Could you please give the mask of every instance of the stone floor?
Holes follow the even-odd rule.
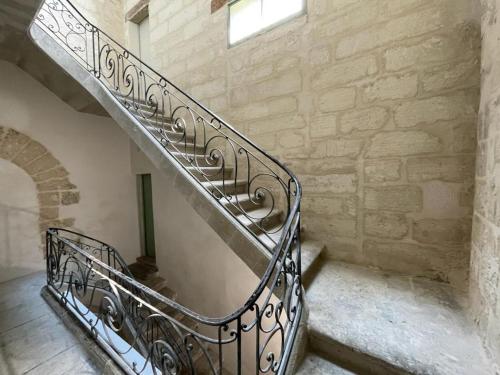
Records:
[[[296,373],[296,375],[356,375],[351,372],[341,368],[322,358],[314,354],[308,354],[304,359],[303,363],[299,369]]]
[[[327,261],[322,267],[308,289],[307,296],[310,308],[309,326],[311,343],[314,350],[334,362],[361,374],[399,374],[403,373],[418,374],[460,375],[492,375],[494,372],[472,324],[468,320],[456,292],[446,284],[414,278],[390,275],[375,270]],[[311,369],[325,364],[313,361]],[[330,373],[324,371],[310,373]]]
[[[27,374],[32,375],[93,374],[102,374],[87,352],[77,339],[65,326],[41,296],[40,291],[45,282],[45,273],[38,273],[0,284],[0,374],[7,375]]]

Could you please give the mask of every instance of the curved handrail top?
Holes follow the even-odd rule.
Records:
[[[64,241],[71,247],[83,255],[87,256],[104,268],[133,285],[148,292],[158,300],[179,310],[184,314],[195,320],[208,325],[222,325],[233,321],[244,314],[256,301],[260,296],[266,287],[280,257],[283,255],[281,250],[285,244],[286,239],[289,247],[293,238],[293,233],[290,233],[291,229],[295,230],[299,226],[300,220],[300,213],[299,211],[302,194],[302,187],[296,176],[286,165],[282,163],[275,157],[267,153],[228,123],[203,105],[195,100],[192,96],[186,93],[146,63],[141,60],[134,54],[125,48],[113,38],[90,22],[82,14],[72,3],[70,0],[64,0],[88,25],[104,35],[117,45],[163,80],[181,93],[203,110],[261,153],[289,175],[295,186],[294,201],[282,230],[282,234],[278,243],[273,249],[280,249],[280,251],[274,251],[273,255],[258,285],[243,306],[239,308],[234,312],[222,318],[211,318],[201,315],[182,305],[154,291],[133,279],[114,269],[108,266],[96,258],[89,254],[85,254],[73,244],[58,235],[57,230],[65,231],[103,244],[114,250],[117,255],[121,258],[118,251],[113,247],[107,244],[76,232],[61,228],[51,228],[47,231],[53,235]],[[34,18],[31,23],[30,28],[35,23],[36,18]],[[39,11],[43,7],[44,2],[39,6]],[[297,220],[293,228],[292,228],[293,220]],[[287,239],[289,233],[292,237]]]

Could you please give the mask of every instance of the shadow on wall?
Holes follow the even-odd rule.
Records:
[[[30,176],[17,166],[5,160],[0,160],[0,178],[2,182],[0,186],[0,282],[26,275],[44,268],[44,263],[40,245],[40,239],[38,227],[39,211],[38,207],[36,186]]]

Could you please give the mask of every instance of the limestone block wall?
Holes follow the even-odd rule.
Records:
[[[72,3],[89,21],[104,31],[122,45],[125,41],[123,4],[122,0],[73,0]]]
[[[307,0],[307,14],[228,49],[226,5],[212,15],[209,0],[151,0],[149,5],[153,58],[152,65],[225,118],[267,150],[289,164],[299,176],[304,188],[303,213],[306,236],[322,241],[328,246],[328,257],[460,284],[465,280],[469,261],[474,174],[476,120],[479,96],[480,33],[471,0]]]
[[[500,25],[498,20],[500,13],[500,0],[482,0],[482,67],[481,102],[479,116],[478,141],[476,176],[476,190],[474,210],[474,222],[472,236],[472,245],[470,289],[472,312],[486,344],[500,368],[500,212],[500,107],[499,103],[500,95],[500,47],[498,43],[500,36]]]

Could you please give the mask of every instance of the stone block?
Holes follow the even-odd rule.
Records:
[[[439,138],[431,134],[421,131],[393,131],[389,132],[382,132],[377,134],[371,139],[371,143],[366,155],[369,158],[416,155],[421,154],[436,153],[441,151],[443,147],[442,142]]]
[[[299,72],[294,71],[292,72],[287,72],[277,77],[274,77],[262,82],[233,89],[231,93],[231,103],[236,106],[240,106],[250,101],[250,100],[255,101],[266,99],[268,98],[281,96],[297,92],[302,89],[302,79]]]
[[[407,74],[405,75],[384,77],[365,87],[363,95],[365,101],[369,102],[401,99],[415,97],[418,91],[418,76],[415,74]]]
[[[16,156],[30,141],[29,137],[12,129],[8,129],[4,137],[3,142],[0,149],[0,158],[10,160]]]
[[[387,122],[389,118],[389,113],[387,109],[382,107],[373,107],[368,109],[356,110],[343,114],[340,120],[340,131],[343,133],[350,133],[354,131],[376,130],[382,128]]]
[[[325,115],[316,116],[311,119],[310,126],[310,134],[311,138],[321,138],[336,135],[337,117],[334,113]]]
[[[76,186],[71,183],[70,182],[67,178],[62,178],[64,179],[54,179],[43,182],[37,183],[37,187],[40,192],[54,191],[61,190],[72,190],[76,189]]]
[[[362,31],[353,35],[349,35],[340,40],[337,47],[336,54],[337,58],[344,58],[385,45],[392,42],[421,35],[439,29],[443,26],[443,16],[440,10],[435,8],[431,8],[400,17],[392,19],[387,22],[366,28]]]
[[[469,61],[430,69],[425,71],[421,79],[424,91],[427,92],[431,92],[444,90],[452,88],[461,88],[476,87],[480,81],[480,72],[479,59],[475,59]]]
[[[356,218],[358,212],[357,207],[358,201],[357,196],[352,195],[339,197],[326,196],[314,196],[308,195],[303,197],[301,208],[305,212],[309,212],[315,215],[324,216],[336,216],[341,217]]]
[[[58,192],[51,192],[49,193],[39,193],[38,196],[38,201],[40,206],[58,206],[60,203],[60,197]]]
[[[337,194],[342,193],[355,193],[357,189],[358,178],[356,174],[345,173],[339,174],[315,175],[300,175],[300,179],[303,189],[306,194],[313,193],[333,193]]]
[[[328,91],[320,95],[318,102],[318,107],[321,112],[332,112],[344,110],[353,108],[355,106],[356,98],[356,88],[341,88]]]
[[[61,196],[61,203],[64,205],[71,205],[79,203],[80,199],[80,194],[79,192],[71,191],[69,192],[63,192]]]
[[[56,168],[45,171],[32,176],[32,177],[35,182],[40,182],[55,178],[62,178],[68,176],[69,174],[62,166],[60,167],[56,167]]]
[[[291,148],[303,146],[305,144],[304,135],[304,134],[296,131],[290,132],[291,131],[287,131],[285,132],[281,132],[278,137],[280,146],[284,148]]]
[[[439,180],[447,182],[456,182],[461,183],[467,180],[473,180],[474,176],[474,155],[469,155],[467,156],[444,157],[422,158],[412,158],[407,161],[407,168],[408,180],[411,182],[421,182],[435,180]]]
[[[402,164],[400,160],[391,159],[391,160],[366,161],[364,169],[365,181],[368,183],[380,183],[400,181],[401,177],[401,170]]]
[[[297,100],[295,97],[279,97],[281,98],[272,99],[261,102],[253,102],[249,104],[231,111],[232,118],[239,122],[253,120],[271,116],[291,113],[296,111],[298,107]]]
[[[413,238],[420,243],[424,243],[440,245],[445,244],[464,244],[470,241],[471,221],[465,219],[461,220],[453,219],[424,219],[413,222]]]
[[[408,234],[409,230],[408,220],[404,214],[400,214],[378,211],[380,212],[366,212],[364,218],[364,233],[369,236],[393,239],[403,239]]]
[[[11,161],[15,164],[22,168],[23,168],[28,164],[34,160],[40,157],[47,152],[45,147],[36,141],[32,141]]]
[[[418,43],[418,44],[399,46],[386,50],[383,55],[387,71],[396,71],[415,66],[424,66],[431,63],[446,62],[458,55],[456,41],[451,37],[436,35],[433,36]]]
[[[42,156],[24,167],[26,172],[31,175],[37,174],[59,166],[59,161],[53,157],[50,153],[47,153]]]
[[[317,89],[318,89],[342,85],[362,79],[375,74],[378,72],[377,59],[373,56],[367,56],[352,61],[340,63],[336,62],[325,68],[323,68],[313,75],[312,82],[312,86]]]
[[[311,49],[309,53],[309,61],[312,66],[322,65],[326,64],[330,62],[330,51],[328,47],[318,47]]]
[[[468,118],[474,118],[476,115],[476,103],[470,95],[460,94],[461,95],[435,97],[408,102],[399,105],[395,111],[395,121],[398,127],[413,127],[422,124],[432,124],[439,121],[462,120]]]
[[[402,241],[393,241],[395,242],[366,240],[363,244],[363,253],[369,264],[378,267],[382,267],[386,270],[394,271],[410,275],[415,275],[427,277],[438,281],[449,282],[463,282],[463,272],[459,272],[467,266],[467,257],[463,249],[457,248],[439,248],[429,245],[424,246],[411,243],[406,243]]]
[[[57,207],[41,207],[40,210],[40,220],[42,221],[51,220],[55,220],[58,218],[59,214],[59,208]]]
[[[367,188],[365,189],[364,200],[365,208],[372,210],[381,210],[403,212],[420,212],[423,207],[423,197],[422,190],[417,186],[413,186],[399,186],[373,187]]]
[[[326,150],[327,156],[332,157],[345,157],[356,158],[360,154],[364,144],[363,140],[355,139],[350,139],[338,138],[336,139],[331,139],[326,142]]]
[[[279,132],[305,128],[306,124],[304,119],[301,115],[292,114],[276,117],[259,119],[258,121],[248,123],[248,133],[251,137],[258,134],[275,134]]]

